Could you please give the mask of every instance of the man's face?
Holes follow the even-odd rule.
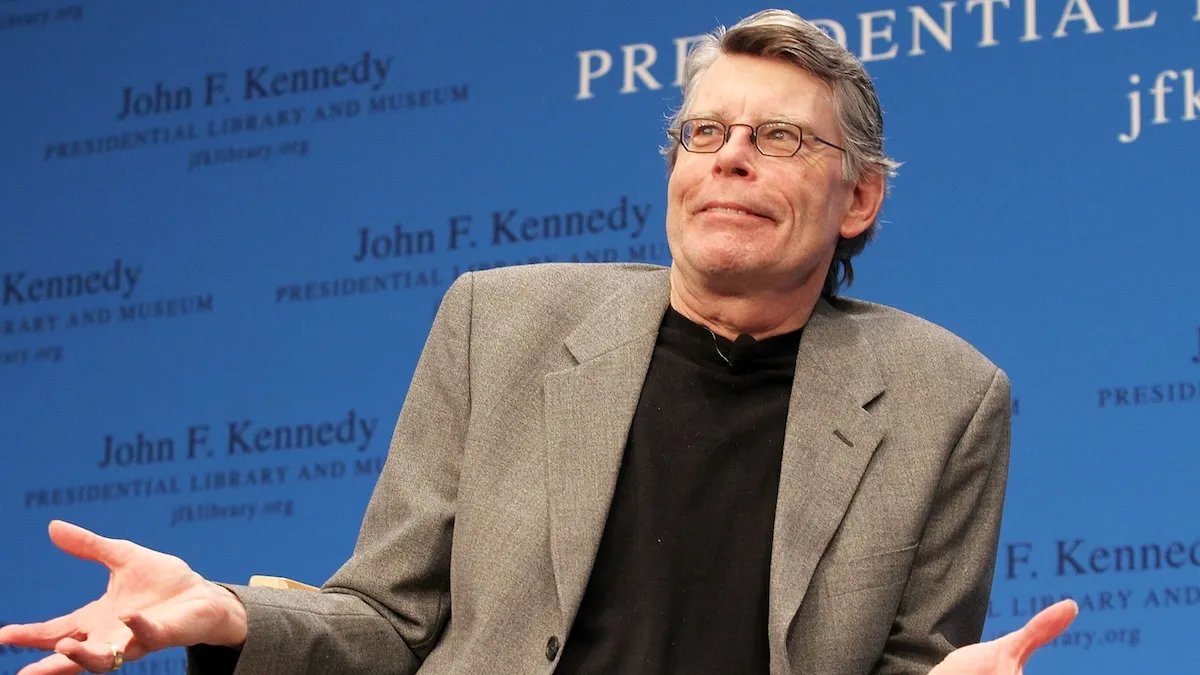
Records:
[[[823,281],[839,236],[854,237],[869,226],[878,207],[876,196],[843,181],[841,151],[810,139],[813,134],[841,146],[830,90],[824,82],[800,68],[780,60],[740,55],[720,56],[700,78],[693,103],[685,117],[714,119],[724,123],[755,126],[768,121],[788,121],[800,126],[804,134],[803,148],[793,157],[765,157],[752,145],[749,127],[734,127],[728,142],[716,153],[700,154],[681,149],[669,180],[666,229],[674,265],[688,278],[731,293],[752,289],[784,292]]]

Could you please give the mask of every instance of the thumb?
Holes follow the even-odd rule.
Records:
[[[172,646],[171,637],[160,619],[149,616],[141,612],[134,612],[122,617],[121,621],[129,628],[133,636],[133,641],[147,653],[164,649]]]
[[[148,653],[173,647],[188,646],[204,642],[211,642],[222,627],[220,619],[210,600],[196,598],[188,600],[164,602],[146,609],[125,614],[119,618],[132,631],[134,643]]]
[[[131,552],[133,545],[129,542],[105,538],[79,526],[56,519],[49,524],[49,535],[53,543],[64,551],[76,557],[100,563],[110,568],[122,564]]]
[[[1021,628],[1001,638],[1014,653],[1019,663],[1024,664],[1034,652],[1060,635],[1074,620],[1078,614],[1078,605],[1072,600],[1066,599],[1044,609],[1033,617]]]

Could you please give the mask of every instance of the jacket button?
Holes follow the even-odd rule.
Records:
[[[551,636],[548,640],[546,647],[546,656],[549,661],[554,661],[559,651],[560,646],[558,636]]]

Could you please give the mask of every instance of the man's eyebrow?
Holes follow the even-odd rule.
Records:
[[[774,121],[791,123],[806,129],[811,127],[807,119],[783,114],[779,114],[777,115],[768,116],[764,121]]]
[[[787,114],[767,114],[754,117],[754,122],[756,125],[766,122],[785,122],[797,125],[804,129],[808,129],[812,126],[805,119]],[[688,115],[689,118],[700,118],[716,120],[724,123],[728,123],[731,116],[721,111],[713,110],[698,110]]]

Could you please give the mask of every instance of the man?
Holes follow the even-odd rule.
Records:
[[[1017,634],[978,646],[989,594],[1008,464],[1010,387],[1004,373],[956,336],[900,311],[836,297],[856,255],[871,236],[894,164],[882,151],[882,117],[871,81],[854,58],[821,31],[788,12],[758,13],[696,48],[688,59],[682,111],[671,127],[667,222],[671,269],[629,265],[544,265],[464,275],[447,292],[419,362],[353,556],[318,593],[219,585],[203,580],[177,559],[55,522],[50,535],[65,551],[109,565],[113,581],[102,599],[47,624],[3,628],[0,641],[58,650],[26,673],[102,672],[156,649],[184,645],[194,672],[477,673],[926,673],[1015,673],[1034,648],[1070,623],[1074,608],[1057,605]]]

